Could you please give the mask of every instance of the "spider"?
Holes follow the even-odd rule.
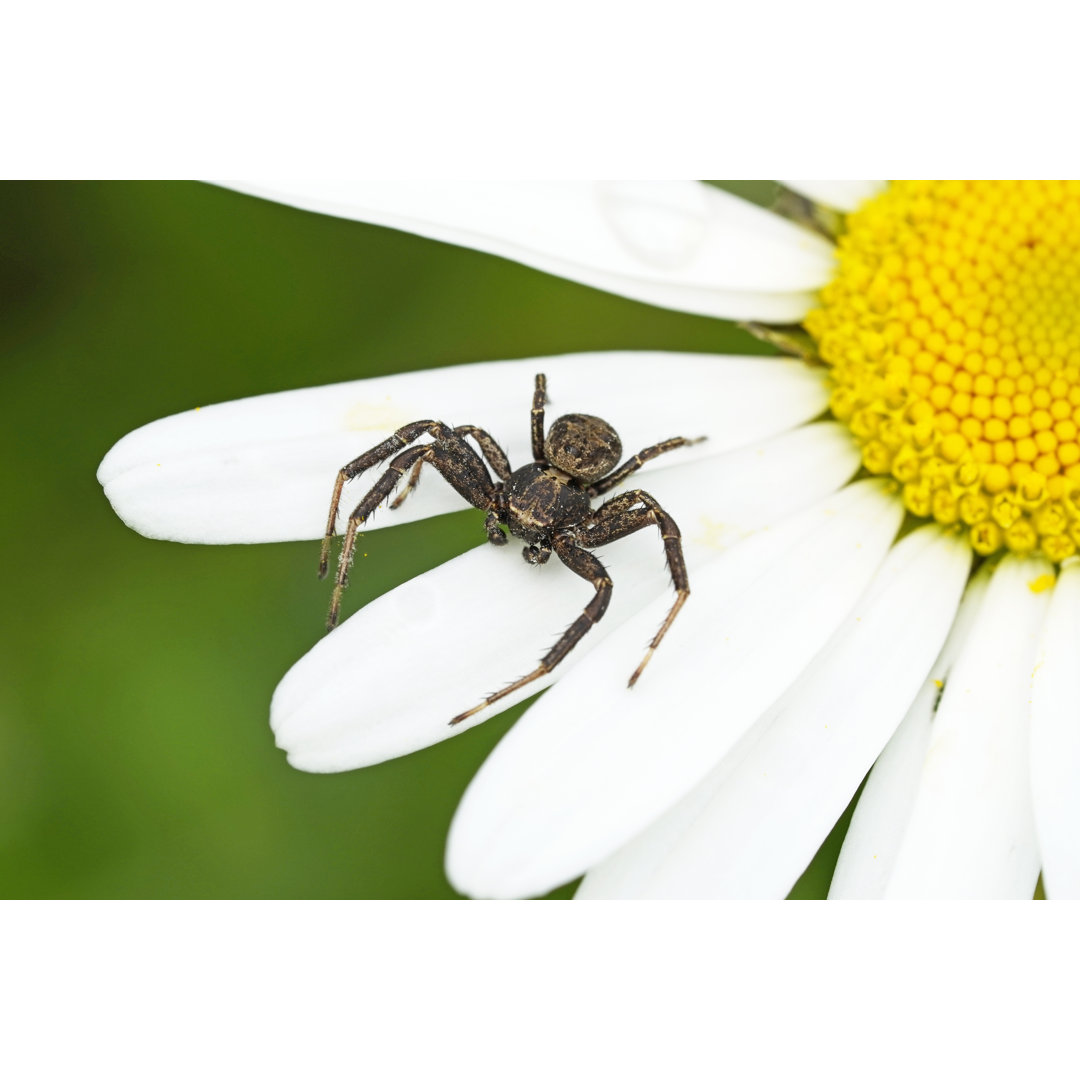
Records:
[[[531,414],[532,463],[512,471],[505,453],[487,432],[470,424],[452,428],[440,421],[420,420],[401,427],[393,435],[338,470],[321,551],[319,578],[325,577],[344,483],[399,451],[386,471],[350,514],[340,555],[326,631],[337,626],[358,530],[411,468],[406,486],[389,507],[395,510],[417,486],[424,463],[430,463],[466,501],[487,513],[485,527],[490,544],[505,545],[508,541],[504,528],[526,543],[521,553],[528,564],[543,565],[554,552],[566,567],[592,584],[597,592],[584,610],[531,672],[449,721],[453,726],[554,669],[604,614],[609,604],[613,583],[599,559],[589,551],[653,525],[659,528],[677,598],[627,685],[633,687],[690,593],[678,524],[645,490],[636,489],[617,495],[593,509],[590,501],[620,484],[646,462],[668,451],[703,440],[675,437],[647,447],[616,468],[622,453],[620,437],[609,423],[593,415],[571,414],[555,419],[545,436],[546,377],[536,374]],[[408,447],[425,433],[434,441]],[[479,455],[465,439],[469,436],[478,444]],[[494,482],[484,461],[499,478]]]

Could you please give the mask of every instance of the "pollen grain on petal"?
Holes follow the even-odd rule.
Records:
[[[1029,581],[1028,586],[1031,592],[1036,593],[1041,593],[1053,587],[1057,578],[1052,574],[1042,574]]]
[[[349,408],[345,416],[344,427],[351,431],[392,431],[410,422],[413,417],[391,404],[388,397],[384,403],[375,403],[368,401],[360,401]]]
[[[1037,550],[1057,564],[1075,554],[1080,544],[1080,207],[1080,182],[1026,181],[1009,182],[900,181],[850,215],[838,251],[838,270],[804,323],[831,369],[831,411],[853,431],[867,471],[896,478],[908,511],[966,532],[975,551],[987,555],[1004,548],[1023,555]]]

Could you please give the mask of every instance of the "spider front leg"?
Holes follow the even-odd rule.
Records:
[[[601,619],[609,604],[612,590],[612,582],[600,560],[577,545],[571,533],[556,535],[552,548],[564,564],[575,573],[590,582],[596,590],[594,597],[548,653],[544,656],[535,670],[501,690],[488,696],[477,706],[457,716],[450,721],[451,726],[458,724],[486,707],[532,682],[553,670],[596,623]]]
[[[335,531],[340,500],[344,484],[366,470],[380,463],[427,432],[436,437],[443,433],[449,433],[450,429],[439,421],[422,420],[403,426],[382,442],[341,468],[338,473],[333,490],[328,519],[321,549],[319,569],[319,579],[325,578],[327,571],[331,541]]]
[[[389,505],[389,510],[396,510],[405,500],[412,491],[417,487],[424,462],[423,457],[414,464],[405,486],[402,490]]]
[[[405,471],[413,465],[431,457],[434,452],[433,443],[409,449],[395,457],[387,470],[350,515],[340,556],[330,608],[327,620],[327,631],[333,630],[339,620],[342,594],[348,583],[348,572],[354,556],[355,540],[358,529],[383,500],[389,496]],[[325,568],[326,556],[324,552],[323,563]]]
[[[479,446],[483,456],[500,480],[505,481],[509,479],[511,471],[506,454],[490,434],[478,427],[471,425],[462,425],[453,429],[454,434],[460,436],[471,436]],[[402,492],[394,499],[389,508],[393,510],[397,509],[417,486],[423,466],[423,460],[416,463]]]
[[[498,546],[505,546],[509,539],[500,527],[500,521],[505,517],[506,499],[501,484],[495,486],[494,507],[488,511],[485,521],[485,528],[489,543]]]
[[[681,533],[676,523],[654,498],[646,492],[639,489],[617,496],[601,506],[594,512],[591,526],[579,537],[583,546],[592,548],[613,542],[651,525],[659,527],[664,545],[668,568],[677,593],[675,602],[649,646],[645,656],[629,679],[628,686],[632,687],[641,675],[656,649],[690,594],[688,579],[681,543]],[[640,503],[642,508],[633,508]]]
[[[327,625],[329,631],[336,626],[339,618],[341,597],[348,582],[348,573],[353,557],[357,531],[383,500],[389,496],[406,471],[426,461],[434,465],[451,486],[472,505],[489,512],[489,523],[494,513],[496,522],[503,503],[501,487],[494,484],[482,460],[463,439],[447,426],[438,422],[426,421],[402,430],[397,435],[424,425],[437,437],[434,442],[405,450],[392,460],[388,469],[361,501],[350,515],[339,562]],[[356,461],[362,461],[380,451],[392,440],[388,440]],[[336,517],[336,504],[332,512],[331,525]]]

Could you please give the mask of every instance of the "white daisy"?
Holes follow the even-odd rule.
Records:
[[[272,727],[295,767],[327,772],[369,765],[448,738],[551,683],[476,774],[451,828],[446,870],[461,892],[493,897],[539,895],[586,872],[581,897],[785,896],[871,769],[834,877],[832,896],[1031,896],[1041,866],[1049,896],[1080,896],[1077,700],[1080,572],[1067,562],[1080,539],[1080,329],[1073,315],[1080,286],[1080,190],[1065,184],[788,184],[847,218],[838,256],[819,234],[698,184],[335,185],[246,189],[299,207],[396,227],[477,248],[648,303],[720,317],[807,326],[825,362],[617,352],[491,363],[269,395],[164,419],[126,436],[107,456],[98,474],[117,512],[140,533],[187,542],[251,542],[319,537],[336,469],[407,422],[425,417],[484,426],[508,451],[512,467],[529,462],[528,410],[534,373],[548,375],[550,417],[577,410],[605,416],[630,452],[676,434],[709,439],[656,460],[634,477],[681,523],[693,595],[633,691],[625,682],[670,603],[660,545],[642,532],[601,550],[616,586],[609,612],[553,673],[452,729],[447,720],[523,673],[592,595],[589,586],[558,566],[527,567],[514,548],[480,547],[378,598],[321,641],[286,674],[273,699]],[[460,499],[434,476],[396,511],[379,511],[366,530],[460,508]],[[369,473],[348,489],[357,500],[375,478]]]

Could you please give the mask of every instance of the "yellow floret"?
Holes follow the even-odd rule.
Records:
[[[904,505],[913,514],[967,527],[972,548],[984,556],[1004,548],[1021,553],[1038,550],[1056,563],[1077,553],[1080,541],[1080,265],[1080,186],[1038,181],[970,182],[898,181],[849,217],[838,250],[838,271],[804,324],[831,370],[830,408],[858,441],[867,470],[899,480]]]

